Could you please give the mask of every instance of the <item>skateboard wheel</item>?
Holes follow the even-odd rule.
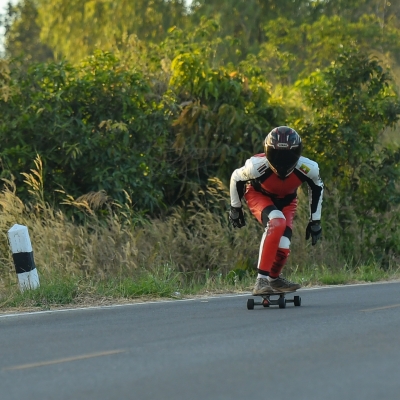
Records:
[[[247,302],[247,309],[249,310],[253,310],[254,308],[254,299],[248,299]]]
[[[301,306],[301,297],[299,296],[294,296],[294,306]]]
[[[286,301],[285,296],[284,298],[283,296],[279,298],[278,302],[279,308],[286,308]]]

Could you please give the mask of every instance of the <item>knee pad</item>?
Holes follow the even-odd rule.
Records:
[[[282,249],[289,249],[290,247],[291,242],[289,238],[285,236],[282,236],[279,243],[279,248]]]
[[[281,219],[286,220],[285,216],[284,215],[280,210],[275,209],[270,212],[269,211],[268,217],[269,221],[273,220],[274,219]]]
[[[262,210],[261,216],[262,224],[266,227],[267,227],[270,220],[276,218],[280,218],[285,219],[285,217],[283,213],[274,206],[269,206]]]
[[[283,235],[285,231],[286,227],[286,220],[282,212],[277,210],[274,211],[269,214],[273,217],[269,220],[267,227],[265,229],[267,233],[268,237],[270,235],[279,235],[280,239]]]

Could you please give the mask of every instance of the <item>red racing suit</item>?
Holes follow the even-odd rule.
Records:
[[[297,190],[303,182],[307,182],[309,190],[310,221],[319,221],[321,217],[321,212],[323,193],[323,183],[319,175],[319,168],[317,163],[305,157],[300,157],[293,172],[284,179],[279,178],[271,169],[264,153],[253,156],[247,160],[244,166],[235,170],[232,174],[230,184],[231,207],[242,207],[241,199],[244,197],[251,212],[265,228],[261,241],[257,268],[259,273],[274,278],[278,277],[288,258],[290,251],[293,221],[297,206]]]

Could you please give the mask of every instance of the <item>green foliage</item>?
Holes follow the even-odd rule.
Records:
[[[303,135],[309,148],[310,155],[324,165],[326,176],[339,178],[339,188],[347,191],[351,189],[355,172],[364,162],[373,161],[374,150],[381,151],[381,148],[375,148],[385,128],[394,125],[399,117],[400,107],[396,93],[389,86],[390,76],[384,71],[377,61],[359,53],[351,51],[343,53],[333,65],[325,70],[313,74],[307,79],[297,84],[303,89],[308,103],[314,112],[314,117],[311,125],[303,130]]]
[[[399,28],[400,18],[400,6],[398,2],[393,2],[377,0],[315,0],[315,6],[320,12],[330,16],[335,15],[339,15],[350,21],[356,21],[363,15],[368,14],[376,16],[381,18],[383,27],[389,23],[396,24]]]
[[[265,26],[266,41],[260,45],[258,63],[268,71],[270,77],[284,84],[292,84],[298,77],[310,75],[315,69],[327,67],[343,53],[344,49],[357,46],[361,52],[374,52],[389,60],[398,57],[400,49],[400,29],[390,26],[386,26],[382,30],[382,22],[378,16],[370,15],[363,15],[356,21],[350,22],[339,15],[328,16],[323,15],[309,23],[304,22],[299,25],[295,20],[287,18],[281,18],[269,21]]]
[[[10,2],[7,7],[6,14],[2,16],[2,24],[5,29],[5,52],[8,57],[23,59],[23,64],[35,62],[45,62],[53,59],[53,52],[49,47],[40,41],[40,34],[41,28],[37,22],[38,13],[36,0],[22,0],[14,5]]]
[[[123,190],[128,191],[138,207],[151,210],[162,205],[162,189],[155,184],[162,179],[158,174],[162,167],[161,150],[168,131],[165,124],[166,112],[162,104],[146,97],[151,93],[150,86],[138,71],[128,69],[109,53],[100,52],[84,61],[79,67],[73,67],[67,63],[36,64],[29,69],[28,73],[19,75],[17,70],[13,69],[12,79],[9,83],[12,94],[7,101],[2,101],[0,134],[2,145],[1,157],[3,165],[2,175],[13,174],[18,182],[22,181],[19,172],[28,171],[32,161],[38,152],[44,161],[44,184],[47,192],[54,193],[55,189],[63,188],[69,195],[76,196],[92,191],[104,190],[113,198],[124,202],[125,197]]]
[[[365,245],[370,249],[376,246],[377,252],[383,254],[398,250],[396,230],[381,225],[382,215],[392,211],[400,202],[397,183],[400,177],[400,152],[398,148],[382,146],[382,137],[386,128],[393,126],[398,121],[400,113],[400,104],[397,96],[390,85],[390,76],[381,67],[377,61],[357,52],[344,52],[332,66],[320,72],[316,72],[299,84],[313,112],[313,119],[307,124],[300,124],[298,128],[305,141],[308,155],[319,162],[328,191],[333,190],[343,206],[338,216],[344,236],[353,222],[347,211],[350,205],[354,208],[356,219],[362,226],[362,233],[365,238]],[[393,217],[397,219],[396,213]]]
[[[231,173],[251,155],[262,151],[262,140],[273,126],[293,123],[304,138],[306,155],[318,161],[327,188],[324,206],[324,232],[336,232],[330,238],[342,260],[348,260],[355,250],[359,255],[365,247],[385,265],[400,253],[398,168],[400,157],[398,146],[388,141],[386,133],[397,123],[400,113],[399,102],[386,66],[399,67],[399,5],[375,0],[329,1],[289,0],[285,1],[233,0],[222,2],[197,0],[188,13],[182,1],[127,2],[44,0],[23,0],[7,17],[7,55],[12,58],[24,51],[26,59],[43,61],[43,51],[50,49],[61,62],[31,63],[30,68],[13,59],[0,61],[0,176],[14,183],[23,202],[36,201],[35,212],[44,212],[48,203],[72,206],[95,218],[94,207],[115,228],[108,218],[118,207],[120,220],[133,225],[145,215],[153,218],[168,215],[189,225],[180,237],[181,224],[165,227],[165,237],[179,236],[187,251],[204,226],[195,219],[199,199],[203,199],[211,177],[227,185]],[[234,265],[216,266],[205,249],[205,242],[200,241],[198,259],[202,269],[240,271],[253,263],[253,244]],[[202,234],[211,241],[227,227],[219,222],[227,204],[206,202],[216,214],[206,220],[216,226],[217,235]],[[250,236],[245,232],[235,237],[239,250]],[[178,269],[191,269],[187,261],[178,257]],[[306,246],[294,239],[294,248],[301,252]],[[105,239],[97,238],[104,248]],[[217,241],[225,249],[225,240]],[[101,259],[99,255],[89,269]],[[164,259],[155,264],[165,265]],[[294,86],[300,76],[302,81]]]
[[[142,64],[139,57],[119,59],[111,53],[97,52],[76,67],[66,62],[34,65],[24,74],[13,66],[12,77],[6,84],[13,98],[5,99],[2,110],[4,123],[0,134],[4,138],[5,148],[1,155],[3,162],[2,175],[8,177],[10,172],[16,177],[18,190],[22,190],[18,173],[28,171],[32,161],[39,153],[44,161],[44,183],[47,194],[59,189],[74,199],[88,192],[104,191],[113,199],[123,204],[126,192],[138,207],[152,212],[160,211],[164,204],[178,204],[182,199],[188,199],[199,189],[204,188],[209,177],[218,176],[227,181],[233,169],[251,154],[260,151],[260,144],[267,131],[273,126],[284,122],[285,114],[281,103],[271,101],[270,86],[251,65],[242,64],[239,72],[232,68],[212,68],[212,58],[221,41],[212,39],[212,34],[220,28],[214,21],[205,21],[182,42],[182,31],[178,29],[171,30],[166,41],[148,53],[152,63]],[[165,74],[152,73],[163,66]],[[8,135],[10,124],[15,131],[16,135]],[[59,203],[61,197],[57,193],[53,199]]]
[[[185,13],[184,0],[155,0],[151,1],[139,0],[132,1],[122,0],[116,2],[110,1],[75,0],[38,0],[38,20],[41,27],[41,40],[53,49],[58,59],[65,57],[72,62],[79,62],[82,58],[91,54],[97,49],[108,51],[119,46],[124,37],[134,35],[149,41],[159,41],[164,38],[169,27],[180,24]]]
[[[285,84],[294,82],[300,74],[308,74],[316,67],[324,67],[335,58],[341,46],[357,43],[363,51],[376,51],[392,65],[400,62],[399,55],[400,6],[396,3],[377,0],[278,0],[265,1],[257,0],[230,0],[222,2],[207,0],[192,1],[188,10],[184,0],[125,1],[111,2],[107,1],[23,0],[15,6],[9,8],[2,21],[6,29],[6,44],[7,54],[14,57],[22,51],[30,60],[42,60],[51,58],[53,52],[58,60],[65,58],[74,63],[91,54],[97,49],[105,51],[129,51],[129,39],[135,37],[143,41],[148,48],[165,40],[169,30],[178,27],[184,30],[183,41],[205,21],[216,20],[219,24],[218,32],[208,26],[212,39],[221,41],[218,51],[214,55],[214,61],[223,64],[230,60],[236,64],[251,55],[259,55],[260,61],[269,71],[268,80],[278,79]]]
[[[174,145],[179,158],[178,176],[182,183],[182,191],[189,182],[189,193],[198,185],[203,188],[209,177],[217,176],[227,183],[233,170],[252,154],[260,152],[262,148],[261,143],[268,131],[275,125],[283,124],[286,115],[282,105],[277,102],[272,102],[269,83],[249,64],[242,63],[239,71],[232,66],[216,68],[212,66],[212,56],[221,42],[212,41],[204,30],[206,28],[208,32],[220,28],[212,20],[201,25],[185,46],[181,47],[171,63],[170,87],[182,102],[182,111],[174,123],[176,134]]]
[[[277,19],[286,15],[290,15],[294,19],[301,16],[301,18],[308,18],[313,9],[312,4],[309,0],[285,0],[275,1],[253,0],[233,0],[216,2],[212,0],[198,0],[193,3],[192,13],[190,17],[194,24],[198,24],[204,16],[208,19],[212,18],[217,20],[221,26],[222,33],[221,37],[230,37],[236,39],[239,43],[239,52],[231,52],[229,47],[225,47],[223,57],[229,56],[229,59],[235,62],[239,61],[238,55],[246,56],[250,53],[256,54],[261,43],[265,42],[265,36],[263,32],[263,27],[268,21]]]

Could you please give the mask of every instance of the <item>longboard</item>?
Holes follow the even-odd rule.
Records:
[[[271,305],[277,305],[281,308],[286,308],[286,303],[294,303],[294,306],[301,306],[301,297],[296,295],[292,299],[288,299],[284,296],[289,293],[294,293],[293,292],[279,292],[267,294],[257,295],[252,295],[255,297],[260,297],[263,299],[260,301],[255,301],[255,299],[247,299],[247,310],[253,310],[255,305],[260,305],[264,307],[268,307]],[[279,296],[279,299],[271,299],[271,296]]]

